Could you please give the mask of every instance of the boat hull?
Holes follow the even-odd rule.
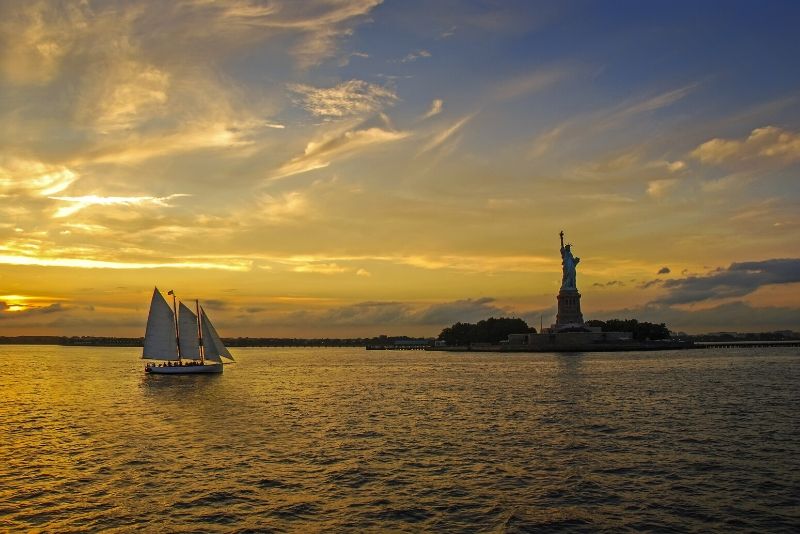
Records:
[[[204,374],[223,373],[223,363],[214,363],[216,364],[200,365],[193,365],[165,367],[153,366],[153,365],[145,367],[145,372],[153,374]]]

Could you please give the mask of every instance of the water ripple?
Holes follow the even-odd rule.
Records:
[[[150,377],[143,374],[134,349],[1,346],[5,370],[0,385],[0,530],[85,531],[290,532],[323,531],[547,532],[734,531],[793,532],[800,530],[799,413],[800,357],[795,349],[757,349],[752,351],[549,355],[374,353],[352,349],[240,349],[236,363],[219,376]]]

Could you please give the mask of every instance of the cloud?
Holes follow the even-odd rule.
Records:
[[[613,280],[605,283],[594,283],[593,286],[602,288],[607,287],[612,287],[614,286],[623,287],[626,285],[623,281],[617,280]]]
[[[417,154],[420,155],[438,148],[440,147],[462,128],[474,117],[476,113],[472,113],[460,119],[448,127],[434,135],[431,139]]]
[[[94,195],[89,195],[77,197],[68,197],[54,196],[48,197],[54,200],[71,203],[72,205],[60,207],[53,216],[59,218],[66,217],[91,206],[147,206],[170,207],[168,201],[174,198],[191,196],[187,194],[174,194],[164,197],[141,196],[139,197],[121,197],[111,196],[105,197]]]
[[[309,141],[303,154],[294,158],[280,167],[270,178],[274,180],[327,167],[332,161],[349,157],[356,153],[363,151],[376,145],[400,140],[410,136],[408,132],[383,129],[379,127],[369,127],[371,128],[346,130],[327,134],[318,140]]]
[[[54,303],[44,306],[29,305],[22,308],[13,306],[9,306],[4,302],[0,302],[0,320],[12,318],[17,319],[25,317],[55,314],[70,310],[71,308],[58,303]]]
[[[386,87],[373,84],[360,80],[349,80],[333,87],[327,88],[317,88],[302,84],[289,84],[289,89],[298,96],[296,103],[315,116],[337,118],[355,115],[367,114],[381,109],[397,101],[397,96],[394,91]]]
[[[11,157],[0,157],[0,194],[6,195],[43,196],[53,195],[66,189],[78,179],[78,174],[66,166],[50,164],[38,161]]]
[[[431,104],[430,108],[422,117],[422,119],[426,119],[439,114],[442,110],[443,106],[443,99],[434,99]]]
[[[36,1],[3,4],[0,21],[0,83],[11,87],[10,96],[20,103],[1,132],[15,132],[17,123],[26,129],[13,135],[15,144],[36,146],[38,152],[59,144],[59,158],[77,166],[94,163],[131,163],[162,155],[203,148],[244,146],[265,128],[283,128],[283,124],[261,119],[273,112],[280,97],[269,89],[250,90],[223,67],[242,50],[281,55],[288,49],[300,66],[307,66],[336,55],[339,39],[347,36],[381,0],[273,0],[267,3],[250,0],[219,2],[192,0],[162,4],[116,1],[96,3]],[[33,94],[26,94],[18,86],[43,85]],[[72,151],[72,159],[62,151]]]
[[[82,95],[82,102],[78,114],[104,132],[128,129],[147,122],[154,117],[165,114],[167,110],[166,106],[170,93],[170,76],[167,72],[138,59],[117,57],[112,63],[94,64],[93,80],[88,80]],[[133,56],[137,52],[131,51],[127,53]]]
[[[58,257],[45,256],[41,255],[31,256],[20,254],[6,254],[7,246],[0,246],[0,264],[11,265],[100,269],[157,269],[162,268],[185,269],[210,269],[232,271],[248,271],[251,267],[251,262],[242,260],[219,261],[215,262],[209,261],[167,261],[147,262],[133,261],[129,262],[86,259],[82,258]]]
[[[405,324],[412,311],[411,305],[398,302],[375,302],[370,301],[321,311],[302,311],[291,313],[285,318],[286,324],[307,324],[311,323],[341,326],[380,326],[400,324]]]
[[[700,184],[700,190],[704,193],[713,194],[717,194],[733,190],[740,188],[748,183],[753,179],[753,175],[750,173],[740,173],[742,172],[728,175],[718,179],[703,180]]]
[[[290,15],[280,20],[266,25],[300,32],[299,41],[291,50],[301,67],[309,67],[318,64],[323,60],[335,55],[338,40],[351,34],[354,25],[361,20],[375,7],[381,4],[383,0],[327,0],[323,2],[295,2],[291,0],[282,5],[281,11]]]
[[[351,35],[355,26],[360,22],[368,20],[367,16],[374,7],[381,4],[383,0],[313,0],[301,2],[290,0],[275,0],[265,3],[248,0],[233,0],[226,2],[210,2],[206,0],[192,0],[176,4],[172,11],[176,26],[198,27],[202,25],[207,31],[198,34],[218,36],[217,41],[234,40],[238,42],[250,42],[269,39],[288,38],[285,45],[299,67],[308,68],[336,55],[339,40]]]
[[[600,133],[620,127],[640,115],[653,112],[668,107],[685,98],[696,88],[699,84],[690,84],[683,87],[664,92],[652,97],[625,102],[590,114],[569,119],[558,124],[535,138],[530,153],[531,157],[540,157],[563,144],[565,139],[569,139],[569,144],[579,145],[576,140],[589,136],[595,136]],[[679,164],[678,168],[670,169],[675,171],[683,169]]]
[[[710,300],[745,296],[766,285],[796,283],[800,282],[800,259],[787,258],[750,262],[734,263],[725,269],[718,269],[705,276],[690,276],[678,279],[671,279],[664,282],[662,287],[667,290],[667,294],[657,299],[652,303],[669,305],[694,303]]]
[[[214,310],[220,311],[225,310],[230,310],[230,305],[226,301],[215,299],[203,299],[202,302],[202,306],[209,309]]]
[[[328,274],[336,274],[348,272],[348,268],[341,266],[336,263],[307,263],[305,264],[299,265],[293,268],[293,272],[303,273]]]
[[[665,196],[678,185],[679,181],[676,179],[659,179],[648,182],[647,195],[654,198],[661,198]]]
[[[89,7],[77,4],[55,5],[40,1],[22,2],[12,8],[4,5],[0,19],[0,35],[3,45],[0,49],[0,71],[5,79],[15,84],[26,85],[39,85],[48,83],[59,73],[61,62],[75,44],[78,35],[86,29]],[[14,36],[3,40],[3,36]]]
[[[75,160],[78,164],[97,164],[101,163],[124,164],[136,163],[153,158],[205,149],[245,147],[253,144],[249,136],[256,133],[262,128],[275,128],[281,126],[266,122],[260,123],[252,122],[240,123],[232,120],[228,122],[187,122],[172,130],[149,132],[143,135],[136,131],[124,133],[107,139],[102,138]]]
[[[370,272],[365,269],[361,268],[357,270],[355,274],[358,276],[363,277],[371,277],[372,275]]]
[[[466,299],[423,306],[393,301],[369,301],[322,311],[305,311],[288,314],[288,324],[301,324],[310,321],[339,326],[425,325],[439,327],[447,326],[456,322],[474,322],[494,316],[508,315],[509,311],[495,305],[493,298],[480,298],[476,299]]]
[[[422,49],[415,51],[410,53],[400,60],[401,63],[415,62],[418,58],[427,58],[431,57],[431,53],[429,51]]]
[[[775,126],[766,126],[753,130],[744,141],[716,138],[704,142],[689,154],[702,163],[710,165],[722,165],[743,162],[758,159],[768,159],[786,163],[791,163],[800,159],[800,134],[782,129]]]
[[[496,299],[488,297],[474,299],[466,299],[432,305],[416,313],[413,318],[417,324],[448,325],[457,322],[474,322],[494,316],[507,315],[508,311],[494,304]]]
[[[457,28],[457,26],[451,26],[451,27],[444,31],[439,35],[440,39],[445,39],[454,36],[456,32]]]
[[[665,267],[660,268],[657,274],[669,274],[671,271],[672,270],[668,267],[664,266]]]
[[[572,69],[560,67],[539,70],[531,74],[527,74],[505,80],[495,88],[493,97],[498,100],[510,100],[543,90],[563,80],[573,73]]]
[[[740,300],[708,308],[694,310],[681,309],[660,305],[649,305],[642,307],[598,312],[592,313],[592,318],[606,319],[617,318],[634,318],[638,320],[666,324],[672,331],[685,331],[694,333],[722,331],[758,332],[780,330],[800,330],[800,308],[780,307],[756,307]]]
[[[309,209],[309,203],[307,195],[303,192],[299,191],[294,191],[283,194],[279,197],[275,197],[271,195],[267,195],[260,200],[255,211],[261,218],[273,223],[283,223],[299,219],[308,213]]]

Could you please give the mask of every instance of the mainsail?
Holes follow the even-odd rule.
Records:
[[[177,360],[178,356],[177,342],[175,332],[174,313],[157,288],[155,288],[151,302],[146,329],[142,359]]]
[[[180,354],[182,359],[186,359],[195,360],[200,359],[200,354],[198,338],[197,317],[186,305],[180,303],[178,311],[178,325],[180,349]]]
[[[221,340],[216,330],[210,321],[204,309],[201,306],[201,320],[204,355],[205,360],[220,362],[222,361],[221,356],[233,361],[234,360],[232,356]]]

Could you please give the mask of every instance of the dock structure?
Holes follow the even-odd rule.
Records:
[[[763,341],[720,341],[716,342],[706,341],[696,341],[694,343],[697,348],[756,348],[779,347],[800,347],[800,340],[785,340]]]

